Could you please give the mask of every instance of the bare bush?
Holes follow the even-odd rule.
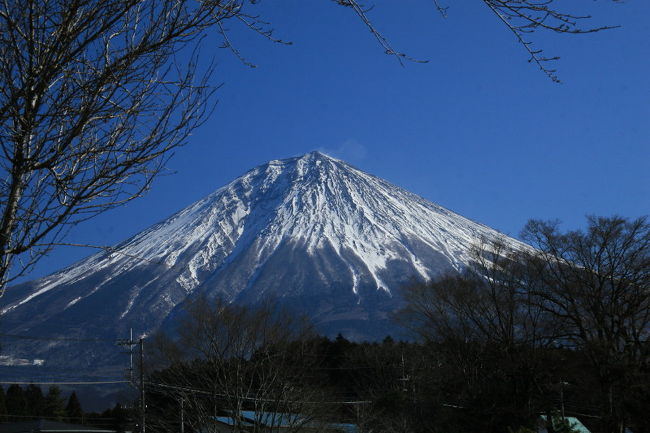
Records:
[[[276,431],[271,426],[284,431],[302,431],[309,425],[309,431],[315,431],[323,412],[323,395],[318,389],[308,384],[306,380],[316,359],[309,356],[311,329],[302,320],[296,319],[271,305],[257,308],[232,306],[220,301],[212,302],[200,297],[188,304],[186,317],[180,321],[175,338],[159,334],[151,346],[151,356],[165,367],[150,375],[146,388],[160,399],[182,403],[185,411],[184,423],[193,429],[203,431],[219,431],[214,422],[216,415],[228,418],[234,431]],[[148,417],[155,431],[177,430],[178,417],[168,418],[169,412],[163,408],[162,413]]]

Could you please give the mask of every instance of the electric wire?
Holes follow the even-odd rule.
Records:
[[[85,338],[63,337],[52,337],[32,336],[0,333],[0,337],[4,337],[20,339],[24,340],[47,341],[60,341],[83,342],[114,342],[117,344],[118,339],[100,338]]]
[[[50,381],[46,382],[34,381],[0,381],[0,384],[5,385],[10,385],[14,384],[19,385],[94,385],[111,384],[132,383],[128,380],[107,380],[105,381]]]
[[[164,384],[153,382],[145,382],[146,385],[163,388],[173,389],[175,390],[216,397],[220,397],[229,398],[229,395],[221,393],[216,393],[201,389],[181,386]],[[353,405],[370,404],[373,402],[369,400],[337,401],[306,401],[296,400],[295,403],[308,404],[334,404],[341,405],[339,404]],[[267,399],[256,397],[248,397],[242,396],[238,399],[245,401],[264,402],[277,402],[277,399]]]

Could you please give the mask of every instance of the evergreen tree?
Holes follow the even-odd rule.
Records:
[[[3,386],[0,386],[0,422],[8,421],[7,420],[7,416],[6,399],[5,395],[4,388]]]
[[[6,395],[6,406],[10,421],[23,421],[26,414],[26,408],[27,406],[24,392],[21,386],[16,384],[13,384],[8,387]]]
[[[49,387],[48,393],[45,398],[45,416],[50,417],[58,421],[62,421],[66,414],[65,405],[65,401],[61,394],[61,390],[57,385],[53,385]]]
[[[65,409],[67,415],[70,419],[70,422],[77,423],[81,423],[83,415],[83,411],[82,410],[81,405],[77,397],[76,392],[73,391],[69,397],[67,405]]]
[[[45,415],[45,399],[43,395],[40,387],[33,384],[27,386],[24,392],[26,404],[26,414],[35,417],[41,417]]]
[[[101,415],[102,418],[106,418],[110,419],[110,428],[114,429],[118,433],[124,433],[127,429],[130,423],[130,414],[129,410],[125,408],[119,403],[117,403],[114,408],[105,410]]]

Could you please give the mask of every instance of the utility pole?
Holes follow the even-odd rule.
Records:
[[[133,332],[133,328],[130,328],[129,346],[130,364],[129,370],[130,372],[129,378],[132,384],[133,382]]]
[[[144,355],[143,338],[139,338],[139,342],[134,341],[133,336],[133,328],[130,328],[130,333],[128,341],[123,339],[117,341],[117,344],[121,346],[128,346],[129,351],[124,353],[130,355],[130,361],[128,371],[130,382],[133,387],[137,387],[135,380],[134,373],[133,346],[139,343],[140,349],[140,382],[139,386],[140,392],[140,433],[145,433],[145,400],[144,377]]]
[[[401,358],[401,363],[402,377],[398,379],[402,384],[402,392],[406,394],[408,392],[408,388],[410,379],[410,376],[406,374],[406,369],[404,355],[402,351]]]
[[[139,341],[140,351],[140,413],[141,417],[140,422],[141,422],[140,433],[145,433],[145,411],[146,407],[145,402],[144,372],[144,347],[143,343],[144,339],[140,337]]]
[[[133,346],[138,343],[133,342],[133,328],[130,328],[130,335],[128,339],[121,339],[117,341],[117,345],[122,346],[128,346],[128,352],[121,352],[124,354],[128,354],[130,358],[129,367],[127,368],[128,374],[129,379],[132,385],[134,385],[134,379],[133,375],[134,371],[133,358]]]
[[[564,415],[564,385],[568,385],[569,384],[561,379],[560,380],[560,401],[562,412],[562,421],[564,421],[566,419]]]
[[[183,433],[184,433],[184,399],[182,396],[180,401],[181,405],[181,409],[180,416],[181,414],[180,425],[180,432]]]

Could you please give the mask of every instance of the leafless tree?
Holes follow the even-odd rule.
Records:
[[[546,361],[557,338],[564,336],[561,323],[555,320],[544,308],[530,301],[529,288],[535,283],[519,260],[520,251],[509,248],[507,243],[499,241],[475,246],[474,255],[474,266],[461,274],[451,274],[425,284],[408,287],[404,290],[405,307],[397,314],[398,321],[428,343],[439,360],[439,373],[446,377],[435,387],[454,390],[446,404],[463,408],[470,423],[483,423],[501,430],[532,422],[540,411],[551,411],[552,403],[548,397],[550,388],[554,383]]]
[[[466,341],[489,341],[504,347],[513,347],[521,344],[540,346],[545,346],[554,340],[560,331],[542,308],[529,302],[528,286],[533,283],[518,260],[519,253],[510,249],[502,242],[477,245],[474,252],[474,267],[461,274],[451,274],[429,283],[408,287],[404,292],[406,307],[400,314],[400,320],[426,340],[440,341],[450,337]],[[553,332],[548,328],[553,326]]]
[[[630,407],[634,407],[636,395],[646,395],[650,390],[648,367],[650,363],[650,225],[645,217],[634,220],[617,217],[606,218],[588,217],[587,229],[563,233],[556,222],[529,221],[522,235],[535,249],[510,253],[499,245],[489,245],[480,249],[476,257],[477,267],[468,275],[451,275],[428,284],[411,288],[405,292],[406,306],[401,315],[402,321],[426,339],[445,343],[456,360],[455,364],[470,385],[472,380],[479,384],[484,373],[479,368],[486,364],[491,347],[498,347],[515,366],[524,360],[528,368],[542,368],[539,362],[544,354],[553,354],[547,348],[578,352],[590,360],[585,365],[592,380],[600,385],[590,390],[601,402],[596,414],[603,420],[603,431],[610,433],[621,432],[631,423]],[[545,383],[534,380],[542,396],[552,390],[551,385],[562,379],[555,377]],[[504,362],[500,368],[509,368]]]
[[[272,305],[254,308],[232,306],[220,301],[213,302],[200,298],[189,303],[186,317],[180,321],[176,338],[158,336],[151,347],[151,355],[167,367],[150,376],[149,389],[184,402],[186,425],[200,431],[219,431],[213,422],[215,415],[229,416],[233,431],[318,431],[318,415],[322,415],[322,393],[305,380],[315,359],[309,356],[308,337],[312,336],[311,329],[304,320],[296,319]],[[156,420],[156,431],[164,431],[164,416]],[[244,414],[248,414],[248,421],[244,420]]]
[[[428,360],[423,358],[417,344],[399,343],[386,339],[382,345],[367,343],[357,345],[355,350],[350,351],[346,364],[354,374],[350,374],[350,385],[363,400],[369,403],[355,406],[355,422],[363,432],[404,433],[419,431],[423,421],[418,415],[422,405],[419,398],[425,385],[420,373],[429,367]]]
[[[625,405],[634,387],[645,386],[649,390],[647,368],[650,363],[650,225],[646,218],[631,220],[619,217],[589,217],[587,229],[562,233],[556,223],[530,221],[523,232],[524,238],[536,247],[538,252],[527,260],[527,269],[538,284],[530,289],[531,301],[551,314],[556,321],[563,323],[566,333],[564,343],[582,349],[591,360],[603,391],[603,414],[606,421],[606,432],[623,432],[627,418]]]
[[[173,149],[183,144],[191,131],[201,123],[210,110],[208,99],[214,89],[207,84],[211,67],[198,74],[197,51],[184,55],[185,61],[176,61],[176,54],[183,50],[191,50],[205,30],[233,17],[247,19],[242,9],[246,1],[198,1],[109,0],[100,2],[85,0],[7,1],[0,6],[0,205],[0,295],[8,282],[26,272],[63,237],[68,227],[137,197],[147,190]]]

